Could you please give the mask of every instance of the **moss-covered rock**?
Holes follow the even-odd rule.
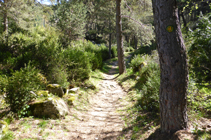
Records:
[[[70,91],[68,92],[75,93],[80,89],[77,87],[76,88],[72,88],[68,90]]]
[[[45,90],[41,90],[36,92],[37,96],[41,96],[48,97],[49,91]]]
[[[40,117],[43,118],[43,117],[55,119],[62,117],[63,117],[67,114],[69,113],[69,112],[68,108],[63,99],[62,99],[58,97],[53,97],[43,100],[36,101],[30,104],[29,112],[32,114],[29,114],[36,117]]]
[[[75,100],[75,97],[71,97],[69,98],[67,103],[70,105],[73,105],[73,101]]]
[[[62,87],[58,84],[50,84],[48,85],[47,86],[47,90],[51,93],[60,97],[62,97],[64,94]]]

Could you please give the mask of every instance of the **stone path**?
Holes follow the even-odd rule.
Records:
[[[77,114],[81,121],[82,120],[84,121],[76,123],[81,125],[78,125],[76,130],[73,134],[72,139],[76,139],[76,140],[80,139],[91,140],[116,140],[122,131],[124,124],[122,120],[122,116],[116,111],[121,108],[124,107],[122,97],[123,99],[126,94],[123,90],[117,83],[117,82],[113,80],[115,78],[113,74],[115,73],[115,66],[112,66],[114,67],[110,70],[109,74],[104,74],[105,79],[102,80],[99,84],[100,89],[98,93],[92,97],[90,101],[91,105],[91,108],[85,113],[83,113]]]

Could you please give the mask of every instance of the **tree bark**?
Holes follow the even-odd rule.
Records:
[[[170,0],[166,1],[160,0],[152,0],[153,6],[154,20],[156,36],[157,41],[160,65],[161,73],[161,81],[159,97],[160,99],[160,106],[161,128],[161,132],[172,133],[178,130],[185,129],[187,128],[188,117],[187,116],[187,94],[188,78],[188,74],[187,59],[186,50],[182,36],[178,16],[176,0]],[[173,27],[173,31],[167,31],[168,26]]]
[[[120,74],[124,73],[126,70],[126,68],[124,58],[123,40],[122,35],[122,31],[121,16],[121,10],[120,8],[121,4],[121,0],[116,0],[116,24],[117,40],[117,45],[118,57],[119,73]]]

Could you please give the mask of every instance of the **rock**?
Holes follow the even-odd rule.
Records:
[[[29,92],[36,97],[37,97],[37,94],[32,91]]]
[[[75,98],[74,96],[69,98],[67,103],[70,105],[73,105],[73,100],[74,102]]]
[[[36,101],[30,104],[30,106],[29,110],[31,114],[28,114],[36,117],[41,117],[41,118],[45,117],[55,119],[63,117],[67,114],[69,113],[69,111],[67,106],[64,101],[64,100],[58,97],[53,97],[49,98],[43,101]]]
[[[172,140],[194,140],[195,137],[194,136],[192,133],[186,130],[180,130],[176,132],[175,132],[172,138]]]
[[[65,94],[64,93],[60,85],[58,84],[50,84],[47,86],[47,90],[51,93],[60,97],[61,97]]]
[[[0,121],[0,140],[4,134],[8,131],[8,124],[4,121]]]
[[[76,88],[72,88],[68,90],[70,91],[68,92],[75,93],[80,89],[77,87]]]
[[[39,90],[41,91],[37,91],[36,94],[38,96],[40,96],[43,97],[41,96],[48,97],[49,93],[49,91],[45,90]]]

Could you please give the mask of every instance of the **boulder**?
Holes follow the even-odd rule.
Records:
[[[39,90],[41,91],[37,91],[36,94],[37,96],[44,97],[42,96],[47,97],[48,97],[49,93],[49,91],[45,90]]]
[[[47,90],[51,93],[60,97],[62,97],[64,94],[62,87],[58,84],[50,84],[47,86]]]
[[[4,121],[0,121],[0,139],[1,139],[3,135],[7,132],[8,128],[8,124]]]
[[[72,88],[68,90],[70,91],[68,92],[75,93],[80,89],[77,87],[76,88]]]
[[[42,101],[36,101],[32,103],[30,103],[29,114],[30,115],[37,117],[39,117],[43,118],[43,117],[55,119],[63,117],[69,113],[68,107],[67,106],[63,99],[62,99],[58,97],[53,97],[46,99]]]

